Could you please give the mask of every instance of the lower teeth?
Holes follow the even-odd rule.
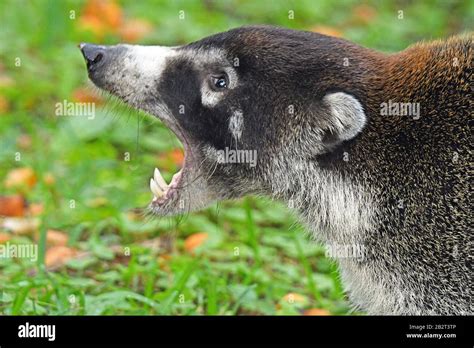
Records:
[[[171,188],[176,188],[177,182],[179,179],[179,175],[181,175],[181,170],[174,174],[170,184],[167,184],[160,172],[156,167],[155,169],[153,178],[150,179],[150,189],[154,196],[153,202],[154,201],[167,195]]]
[[[154,173],[154,177],[150,179],[150,189],[152,192],[155,198],[160,198],[164,196],[167,191],[169,187],[165,180],[163,178],[160,172],[157,168],[155,168]]]

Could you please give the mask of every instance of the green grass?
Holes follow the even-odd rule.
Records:
[[[84,1],[21,1],[7,0],[0,3],[0,95],[9,102],[7,109],[0,117],[0,191],[2,195],[20,193],[31,203],[44,204],[36,239],[33,234],[13,235],[12,243],[38,243],[40,254],[37,262],[15,258],[0,258],[0,314],[65,314],[69,315],[106,314],[146,315],[151,314],[299,314],[310,308],[326,309],[333,314],[347,314],[350,307],[343,293],[336,266],[324,256],[324,248],[309,239],[292,214],[281,203],[250,197],[234,202],[223,202],[204,211],[172,219],[152,219],[135,213],[135,208],[146,206],[151,198],[147,183],[155,166],[167,169],[164,174],[167,180],[179,168],[163,155],[181,146],[175,137],[158,122],[112,101],[98,109],[94,120],[54,116],[54,103],[71,100],[74,90],[87,84],[85,65],[76,44],[81,41],[112,43],[121,41],[117,35],[108,33],[101,39],[77,28]],[[376,1],[367,3],[376,13],[368,21],[361,20],[356,14],[357,1],[226,1],[120,1],[125,17],[145,19],[153,24],[153,31],[140,43],[182,44],[228,28],[251,23],[265,23],[305,29],[323,25],[338,30],[347,38],[363,45],[387,51],[400,50],[417,40],[442,37],[468,29],[473,20],[473,3],[468,1]],[[68,247],[76,249],[84,254],[51,271],[44,264],[44,256],[48,247],[45,234],[48,229],[61,230],[69,236]],[[18,167],[32,167],[39,181],[32,189],[5,188],[4,181],[9,171]],[[192,254],[183,249],[186,237],[199,232],[206,232],[209,239]],[[303,295],[305,300],[292,302],[283,299],[289,292]],[[47,184],[43,178],[54,175],[55,183]],[[179,10],[185,10],[186,20],[178,20]],[[295,20],[288,19],[288,10],[294,10]],[[70,10],[76,11],[76,20],[69,19]],[[31,142],[28,146],[19,141],[26,136]],[[399,9],[404,11],[404,20],[397,19]],[[14,160],[17,153],[21,153],[21,161]],[[22,65],[15,66],[18,57]],[[129,153],[130,161],[124,160]]]

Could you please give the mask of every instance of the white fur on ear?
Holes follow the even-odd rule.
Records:
[[[330,131],[337,136],[339,140],[345,141],[354,138],[363,129],[367,121],[367,119],[362,106],[358,100],[352,96],[343,92],[337,92],[335,93],[327,94],[323,99],[324,103],[329,106],[331,114],[330,117]]]

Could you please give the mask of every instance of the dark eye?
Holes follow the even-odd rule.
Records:
[[[220,90],[226,88],[227,88],[227,79],[225,75],[221,75],[217,76],[211,76],[211,80],[212,86],[214,89]]]

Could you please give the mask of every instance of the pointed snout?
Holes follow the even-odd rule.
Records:
[[[167,59],[177,54],[176,49],[160,46],[147,46],[120,44],[116,45],[98,45],[87,43],[81,43],[79,47],[86,62],[88,75],[91,81],[98,87],[113,94],[118,97],[127,101],[133,99],[136,104],[140,100],[148,98],[149,92],[146,91],[154,86],[157,87],[158,83],[165,68]]]
[[[86,43],[82,43],[78,45],[83,55],[85,60],[86,60],[87,68],[90,70],[95,67],[97,67],[101,62],[105,61],[107,49],[105,46],[97,45]]]

